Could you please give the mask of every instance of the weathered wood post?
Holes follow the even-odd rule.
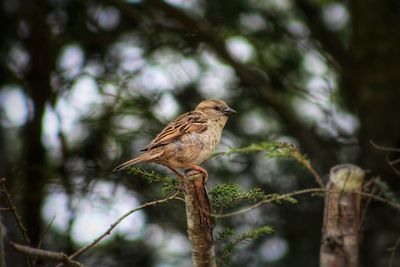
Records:
[[[192,251],[193,267],[216,267],[214,244],[213,237],[213,228],[211,220],[211,210],[206,191],[204,187],[202,174],[194,174],[186,177],[184,182],[185,186],[185,199],[188,230],[188,234],[192,244]]]
[[[330,172],[330,179],[327,185],[328,191],[326,195],[323,227],[322,232],[322,240],[320,252],[320,267],[358,267],[359,232],[360,228],[360,212],[361,196],[357,192],[362,191],[362,184],[365,173],[361,168],[351,164],[341,164],[332,168]]]

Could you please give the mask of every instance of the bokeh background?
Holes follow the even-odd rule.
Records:
[[[135,155],[174,117],[193,108],[204,98],[222,98],[239,113],[228,122],[219,150],[267,141],[286,141],[298,146],[325,180],[330,168],[339,163],[354,163],[368,170],[368,179],[379,177],[389,187],[373,192],[379,194],[392,192],[392,198],[398,196],[400,175],[396,168],[398,153],[379,150],[370,143],[393,148],[400,148],[400,1],[351,0],[347,1],[323,0],[127,0],[87,1],[73,0],[2,0],[0,7],[0,175],[7,178],[7,183],[34,244],[42,240],[43,248],[69,253],[93,240],[124,212],[140,204],[164,196],[160,184],[149,183],[141,176],[111,173],[116,165]],[[276,233],[239,246],[228,266],[318,266],[323,200],[320,196],[301,196],[298,204],[268,205],[240,216],[217,221],[216,232],[231,226],[240,233],[267,224],[274,227]],[[178,201],[142,210],[130,217],[97,247],[79,258],[89,266],[191,266],[190,244],[186,234],[186,224],[183,204]],[[226,158],[214,158],[204,164],[210,175],[209,188],[222,183],[237,183],[244,191],[258,186],[265,191],[283,193],[316,186],[312,176],[292,161],[265,158],[261,152]],[[400,213],[386,205],[373,202],[363,206],[361,267],[388,266],[392,248],[400,235]],[[9,213],[3,211],[0,215],[7,232],[5,239],[19,241],[19,234]],[[6,246],[7,266],[24,266],[26,260]],[[163,168],[146,164],[145,169],[172,175]],[[400,266],[400,257],[395,255],[393,266]]]

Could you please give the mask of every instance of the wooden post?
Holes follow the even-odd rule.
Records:
[[[213,228],[210,215],[211,214],[211,210],[206,191],[203,185],[203,179],[202,174],[194,174],[196,175],[187,176],[184,181],[185,187],[185,196],[186,210],[188,229],[188,234],[192,244],[192,251],[193,267],[216,267],[215,254],[213,238]]]
[[[327,186],[328,191],[326,195],[323,227],[322,232],[322,242],[320,252],[320,267],[358,267],[359,232],[360,228],[360,210],[361,198],[359,194],[353,191],[361,191],[363,180],[365,173],[361,168],[351,164],[341,164],[332,168],[330,172],[330,180]]]

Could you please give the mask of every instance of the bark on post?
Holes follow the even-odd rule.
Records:
[[[328,191],[326,195],[325,203],[324,220],[322,232],[322,242],[320,252],[320,267],[358,267],[358,258],[360,219],[360,208],[361,198],[359,194],[353,191],[361,191],[363,180],[365,173],[361,168],[351,164],[341,164],[332,168],[330,172],[330,180],[327,186]]]
[[[203,178],[201,174],[194,174],[196,175],[187,176],[185,180],[185,199],[188,230],[188,234],[192,244],[192,251],[193,267],[216,267],[215,254],[213,238],[213,228],[210,215],[211,214],[211,210],[206,191],[203,185]]]

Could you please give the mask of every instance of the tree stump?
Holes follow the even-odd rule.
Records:
[[[330,172],[330,179],[327,185],[328,191],[326,195],[323,227],[322,232],[322,242],[320,252],[320,267],[358,267],[359,232],[360,226],[360,211],[361,197],[358,192],[362,190],[362,184],[365,173],[361,168],[351,164],[341,164],[332,168]]]
[[[194,174],[186,177],[184,182],[185,188],[185,199],[188,230],[189,238],[192,244],[192,251],[193,267],[216,267],[215,254],[213,236],[213,228],[211,220],[211,209],[207,194],[203,182],[202,174]]]

